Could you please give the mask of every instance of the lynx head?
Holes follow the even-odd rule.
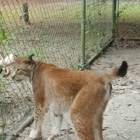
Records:
[[[33,54],[27,57],[17,57],[17,58],[14,64],[13,65],[13,71],[12,78],[18,82],[22,81],[23,80],[27,80],[27,79],[31,80],[32,76],[32,70],[35,64],[35,62],[32,57],[35,55]]]

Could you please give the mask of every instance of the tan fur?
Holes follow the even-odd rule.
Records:
[[[35,139],[41,137],[41,127],[44,115],[46,111],[50,108],[54,113],[55,120],[55,125],[48,140],[54,140],[59,138],[60,133],[60,129],[63,118],[64,113],[70,110],[70,118],[72,122],[76,132],[76,134],[80,140],[103,140],[102,131],[103,113],[105,109],[111,94],[111,85],[109,79],[117,76],[115,70],[113,70],[109,73],[104,76],[100,74],[94,72],[88,71],[73,71],[69,69],[63,69],[53,64],[49,64],[26,57],[18,57],[14,65],[13,70],[13,77],[16,81],[20,81],[28,78],[32,82],[33,86],[34,98],[34,128],[30,134],[30,138]]]

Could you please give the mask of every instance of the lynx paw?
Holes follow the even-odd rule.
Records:
[[[28,136],[32,139],[36,139],[41,138],[41,133],[36,130],[33,129],[30,133],[30,136]]]

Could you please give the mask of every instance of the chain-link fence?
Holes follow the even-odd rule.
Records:
[[[79,39],[80,31],[80,22],[81,6],[81,2],[77,0],[75,1],[66,0],[43,1],[45,0],[38,1],[40,0],[32,0],[27,2],[28,6],[28,11],[29,19],[26,18],[27,14],[24,6],[26,4],[23,0],[18,1],[14,1],[10,0],[10,1],[3,0],[1,3],[1,9],[2,27],[9,36],[8,41],[9,44],[4,46],[4,48],[6,51],[15,53],[19,55],[25,55],[29,54],[34,53],[41,59],[46,60],[57,64],[63,67],[67,67],[74,68],[80,57],[80,37]]]
[[[107,45],[111,40],[112,34],[112,1],[110,0],[106,1],[102,0],[89,0],[88,2],[87,0],[86,11],[86,32],[85,30],[86,38],[86,44],[85,51],[86,49],[85,57],[87,61],[88,62],[94,58],[96,54],[101,54],[102,52],[103,47]]]
[[[112,8],[114,4],[112,0],[89,0],[85,2],[85,7],[82,7],[82,0],[17,0],[0,0],[0,46],[7,56],[10,53],[14,53],[20,56],[23,55],[29,55],[34,53],[38,59],[48,62],[54,63],[60,66],[65,68],[78,69],[82,67],[81,61],[84,57],[85,63],[90,62],[96,54],[102,53],[102,48],[108,44],[111,41],[113,24],[114,19],[112,18],[113,12]],[[10,133],[17,128],[18,125],[29,116],[32,114],[33,105],[32,90],[32,86],[28,83],[17,83],[10,79],[11,78],[4,79],[0,76],[0,122],[2,130],[5,129],[5,132]],[[117,32],[123,36],[128,37],[128,31],[129,33],[129,37],[139,37],[140,15],[139,10],[140,12],[139,6],[140,2],[138,0],[132,1],[117,1],[115,15],[117,15],[116,22]],[[85,35],[81,40],[81,35],[83,31],[83,28],[81,28],[81,23],[85,25],[85,29],[84,33]],[[82,11],[85,16],[83,20]]]
[[[117,15],[117,20],[116,29],[117,27],[116,33],[123,38],[128,39],[140,39],[140,7],[139,9],[140,5],[140,0],[118,0],[117,3],[116,13]]]
[[[80,46],[80,36],[81,26],[80,28],[81,20],[81,1],[77,0],[49,0],[30,0],[26,1],[22,0],[14,1],[16,0],[0,0],[0,25],[1,35],[0,46],[6,54],[13,53],[19,55],[28,55],[33,53],[40,59],[47,62],[51,62],[56,64],[62,67],[68,67],[74,69],[78,69],[81,57]],[[23,82],[25,83],[19,84],[10,79],[11,78],[5,79],[1,78],[0,107],[0,124],[5,128],[5,132],[9,134],[13,133],[12,130],[16,130],[18,125],[22,122],[29,116],[32,114],[33,103],[32,90],[31,84]]]

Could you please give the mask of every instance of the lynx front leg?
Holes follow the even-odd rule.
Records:
[[[42,124],[45,112],[43,108],[41,107],[39,106],[41,105],[35,105],[34,114],[34,127],[32,131],[30,132],[30,136],[29,137],[33,139],[41,138]]]
[[[55,123],[53,128],[51,134],[47,140],[59,140],[60,132],[63,118],[63,115],[58,114],[60,115],[58,115],[54,114],[54,119]]]

